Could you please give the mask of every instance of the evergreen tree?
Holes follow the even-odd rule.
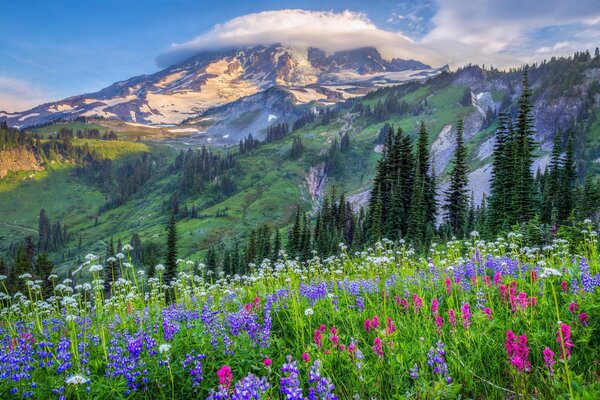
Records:
[[[568,140],[567,145],[563,167],[560,176],[560,199],[558,209],[558,217],[560,222],[564,222],[568,220],[573,209],[573,187],[576,180],[576,176],[572,136],[570,136]]]
[[[54,268],[53,264],[45,253],[39,253],[36,262],[36,274],[42,282],[41,286],[43,298],[47,298],[52,295],[52,283],[49,278],[52,273]]]
[[[517,169],[515,175],[516,181],[514,181],[515,195],[514,211],[519,217],[521,222],[526,222],[534,216],[535,212],[535,188],[534,179],[531,170],[533,163],[533,159],[534,143],[533,139],[534,131],[534,121],[532,113],[531,99],[532,94],[528,79],[528,71],[526,67],[523,72],[522,86],[523,88],[518,104],[519,106],[516,123],[516,144],[514,157]]]
[[[173,209],[170,216],[169,222],[167,226],[167,239],[166,243],[167,251],[165,261],[165,272],[163,278],[163,283],[169,285],[171,281],[175,279],[177,271],[177,254],[178,252],[177,247],[176,214],[174,209]]]
[[[469,201],[467,190],[468,179],[467,175],[466,150],[463,140],[463,123],[461,119],[457,124],[456,137],[456,146],[454,156],[453,168],[450,174],[450,178],[449,187],[446,193],[446,201],[444,206],[445,212],[445,221],[450,227],[453,234],[463,238],[466,232],[467,212]]]
[[[275,235],[273,245],[273,252],[272,259],[274,260],[278,260],[280,251],[282,248],[281,238],[280,234],[279,229],[275,229]]]

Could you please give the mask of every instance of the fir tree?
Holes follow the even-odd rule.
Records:
[[[445,212],[445,221],[450,227],[454,235],[464,237],[466,232],[467,212],[469,201],[467,190],[468,178],[467,176],[466,151],[463,140],[463,123],[461,119],[458,123],[456,133],[456,146],[454,156],[453,168],[450,174],[450,178],[449,187],[446,193],[446,201],[444,206]]]
[[[573,146],[573,139],[571,135],[568,140],[563,167],[560,176],[560,198],[558,210],[558,217],[560,222],[567,221],[570,216],[573,209],[573,186],[576,180],[576,176]]]
[[[54,268],[53,264],[45,253],[39,253],[36,260],[36,273],[39,278],[42,282],[42,292],[43,298],[47,298],[52,295],[52,283],[49,278],[52,273]]]
[[[535,189],[534,180],[531,170],[533,163],[533,159],[534,143],[533,139],[534,129],[534,122],[532,114],[531,98],[532,94],[528,79],[528,71],[526,67],[523,72],[522,86],[523,88],[518,104],[519,106],[516,123],[516,144],[514,157],[517,169],[516,170],[514,185],[515,191],[515,198],[514,211],[519,217],[521,222],[526,222],[534,216],[535,212]]]
[[[163,283],[169,285],[171,281],[175,279],[177,271],[177,254],[178,252],[177,247],[176,214],[174,209],[173,209],[170,216],[169,222],[167,226],[167,236],[166,245],[167,249],[165,261],[165,272],[163,278]]]

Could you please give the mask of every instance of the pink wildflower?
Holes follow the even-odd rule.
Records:
[[[496,272],[494,276],[494,280],[493,281],[495,285],[501,284],[503,281],[502,282],[502,277],[500,272]]]
[[[452,309],[451,308],[448,312],[449,316],[449,323],[453,326],[451,327],[456,327],[456,315],[454,310]]]
[[[224,387],[228,389],[231,384],[233,379],[232,372],[231,368],[227,365],[223,365],[217,372],[217,374],[219,378],[219,384]]]
[[[378,328],[380,326],[380,322],[378,317],[376,314],[371,321],[371,324],[374,329]]]
[[[557,343],[561,344],[561,350],[564,345],[564,351],[561,351],[562,355],[562,359],[569,358],[570,354],[570,349],[574,346],[571,340],[571,329],[569,325],[562,323],[559,330],[557,332]]]
[[[304,352],[301,357],[304,360],[302,361],[309,362],[310,360],[310,355],[308,353]]]
[[[439,307],[439,302],[437,298],[433,298],[432,301],[432,313],[437,315]]]
[[[370,331],[371,327],[372,327],[371,324],[371,320],[367,319],[366,319],[363,324],[364,327],[367,332]]]
[[[325,324],[321,324],[319,328],[319,329],[321,332],[325,332],[327,328]]]
[[[443,324],[443,319],[440,315],[436,315],[435,318],[435,322],[436,328],[438,332],[438,334],[442,332],[441,331]]]
[[[466,330],[467,329],[468,329],[471,323],[471,319],[470,321],[471,316],[470,307],[468,303],[466,303],[461,307],[461,311],[462,323]]]
[[[588,324],[588,314],[585,312],[581,312],[579,315],[579,319],[581,323],[583,326],[587,326]]]
[[[491,316],[492,312],[491,309],[489,307],[485,307],[483,310],[484,314],[491,320],[492,318],[492,314]]]
[[[579,309],[579,305],[577,303],[573,302],[571,302],[568,307],[569,311],[573,314],[575,314]]]
[[[486,275],[484,277],[484,282],[487,287],[490,287],[491,285],[491,280],[490,276]]]
[[[391,334],[395,332],[396,328],[391,317],[388,317],[387,320],[386,332],[388,335]]]
[[[383,357],[384,355],[381,338],[377,337],[374,339],[374,343],[372,347],[374,351],[379,357]]]
[[[452,284],[450,279],[448,278],[450,277],[446,277],[445,279],[445,283],[446,289],[448,296],[450,296],[452,292]]]
[[[272,360],[269,358],[265,358],[263,361],[263,365],[268,368],[272,365]]]
[[[413,293],[413,306],[416,314],[417,313],[418,313],[423,306],[423,302],[422,298],[415,293],[414,295]]]
[[[527,337],[524,333],[517,339],[515,334],[511,330],[507,330],[506,337],[505,346],[509,360],[518,371],[518,372],[529,371],[531,365],[529,361],[529,348],[527,345]]]
[[[320,330],[315,330],[314,333],[314,340],[315,344],[319,347],[322,347],[323,343],[322,342],[322,334]]]
[[[568,283],[566,281],[562,281],[561,284],[561,288],[563,293],[567,293],[568,287]]]
[[[543,355],[545,364],[549,371],[550,375],[553,375],[554,371],[553,366],[555,362],[554,357],[554,353],[549,347],[545,347],[543,351]]]

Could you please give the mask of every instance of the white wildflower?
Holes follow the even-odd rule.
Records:
[[[171,345],[167,344],[161,344],[159,347],[159,352],[162,354],[169,353],[171,348]]]
[[[70,376],[65,380],[66,384],[71,385],[77,386],[85,384],[88,382],[88,378],[80,374]]]

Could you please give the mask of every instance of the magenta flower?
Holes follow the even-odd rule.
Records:
[[[492,312],[490,308],[489,307],[485,307],[483,310],[484,314],[489,318],[487,319],[492,319]]]
[[[219,384],[224,387],[227,388],[231,385],[233,378],[232,372],[231,368],[227,365],[223,365],[217,372],[217,374],[219,378]]]
[[[388,335],[394,333],[396,330],[396,328],[391,317],[388,317],[387,320],[386,332]]]
[[[588,324],[588,314],[584,312],[581,312],[579,315],[579,319],[581,323],[583,326],[587,326]]]
[[[453,328],[456,327],[456,315],[454,310],[452,309],[451,308],[448,312],[449,316],[449,322],[452,326]]]
[[[524,334],[520,335],[518,339],[514,333],[510,330],[507,330],[506,337],[505,346],[509,360],[519,373],[530,370],[529,352],[529,348],[527,345],[527,336]]]
[[[322,332],[318,329],[314,331],[314,341],[317,346],[318,347],[322,347],[323,343],[322,342]]]
[[[561,346],[561,350],[562,350],[564,346],[564,351],[561,351],[563,360],[570,357],[570,349],[574,346],[571,340],[571,329],[569,325],[562,323],[559,330],[557,332],[557,341]]]
[[[575,314],[579,309],[579,305],[577,303],[573,302],[571,302],[568,307],[569,311],[573,314]]]
[[[494,280],[493,281],[495,285],[501,284],[502,282],[502,277],[500,272],[496,272],[494,276]]]
[[[265,358],[263,361],[263,365],[268,368],[272,365],[272,360],[269,358]]]
[[[302,361],[309,362],[310,360],[310,355],[308,353],[304,352],[301,357],[304,360]]]
[[[490,287],[491,285],[491,280],[490,276],[486,275],[484,277],[484,282],[487,287]]]
[[[435,318],[435,322],[436,328],[438,332],[438,334],[441,333],[441,330],[443,326],[443,319],[440,315],[436,315]]]
[[[566,281],[562,281],[561,284],[561,288],[563,293],[567,293],[568,287],[568,283]]]
[[[380,322],[378,317],[376,314],[371,321],[371,324],[374,329],[378,328],[380,326]]]
[[[470,321],[471,316],[470,307],[468,303],[465,303],[461,308],[461,313],[462,323],[466,330],[467,329],[468,329],[471,323],[471,319]]]
[[[445,282],[446,290],[449,297],[451,295],[452,291],[452,284],[450,279],[446,275]]]
[[[319,328],[319,329],[321,332],[325,332],[327,328],[325,324],[321,324]]]
[[[370,331],[371,327],[371,321],[368,319],[366,319],[363,324],[364,327],[367,332]]]
[[[531,307],[535,307],[537,304],[537,298],[532,296],[531,298],[530,296],[530,303]]]
[[[337,347],[339,343],[339,338],[336,333],[332,333],[329,338],[334,347]]]
[[[433,314],[437,314],[438,313],[439,305],[439,300],[437,298],[433,298],[431,308],[432,306],[432,312]]]
[[[415,293],[414,295],[413,293],[413,306],[416,314],[417,313],[418,313],[423,306],[423,302],[422,298]]]
[[[378,356],[382,358],[384,355],[381,338],[377,337],[374,339],[374,343],[372,347],[374,351],[377,355]]]
[[[555,362],[554,357],[554,353],[549,347],[545,347],[543,351],[543,355],[545,364],[549,371],[550,375],[553,375],[554,371],[553,366]]]

